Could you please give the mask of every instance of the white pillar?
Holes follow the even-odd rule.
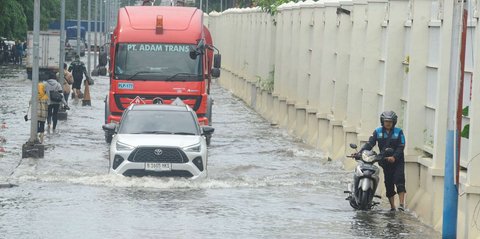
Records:
[[[312,39],[312,43],[310,47],[311,51],[311,71],[310,82],[308,92],[308,101],[311,108],[318,112],[319,108],[320,99],[319,98],[320,80],[322,71],[321,70],[323,50],[324,28],[324,5],[323,0],[321,0],[314,3],[313,15],[311,20],[313,25]]]
[[[348,86],[347,97],[347,121],[345,125],[350,132],[357,132],[357,128],[361,125],[362,107],[362,85],[364,77],[365,51],[366,41],[366,33],[367,17],[365,13],[367,8],[367,4],[366,0],[356,0],[354,2],[353,9],[351,13],[353,24],[351,36],[350,58]],[[365,134],[366,134],[373,130],[367,129]]]
[[[405,125],[404,130],[407,140],[405,154],[412,155],[418,154],[417,148],[423,149],[424,145],[426,120],[426,110],[427,76],[428,44],[429,37],[427,32],[430,16],[429,11],[430,7],[430,3],[426,1],[413,1],[413,23],[411,28],[410,51],[409,75],[407,103],[407,112],[405,116]]]

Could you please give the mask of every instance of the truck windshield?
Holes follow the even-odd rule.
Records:
[[[197,81],[202,80],[201,74],[202,70],[201,57],[192,60],[189,55],[190,49],[195,45],[179,44],[163,44],[141,43],[121,43],[116,46],[115,69],[115,79],[147,80],[161,80],[184,81]]]

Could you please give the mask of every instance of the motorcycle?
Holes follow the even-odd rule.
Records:
[[[348,184],[348,190],[343,192],[348,194],[347,199],[352,207],[353,208],[359,210],[369,210],[380,203],[378,202],[374,202],[372,198],[382,198],[375,194],[379,181],[379,167],[374,164],[376,163],[385,160],[386,157],[393,155],[394,149],[388,148],[378,154],[372,150],[364,150],[360,156],[357,151],[357,153],[351,156],[346,156],[349,158],[354,158],[358,163],[354,171],[353,182]],[[357,144],[350,144],[351,149],[357,149]]]

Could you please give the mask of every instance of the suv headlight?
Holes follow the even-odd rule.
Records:
[[[185,147],[182,149],[186,152],[200,152],[201,150],[201,144],[199,143],[197,144]]]
[[[131,150],[135,149],[135,147],[118,141],[116,143],[116,150],[119,151],[131,151]]]

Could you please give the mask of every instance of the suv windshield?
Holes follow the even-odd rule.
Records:
[[[178,80],[197,81],[202,79],[201,74],[202,70],[201,57],[195,59],[191,59],[189,54],[190,50],[195,45],[177,44],[162,44],[140,43],[121,43],[116,45],[115,72],[115,79],[146,80]]]
[[[199,129],[195,120],[191,112],[185,111],[151,111],[137,110],[139,111],[131,110],[123,117],[119,132],[119,134],[170,134],[193,135],[199,135]]]

